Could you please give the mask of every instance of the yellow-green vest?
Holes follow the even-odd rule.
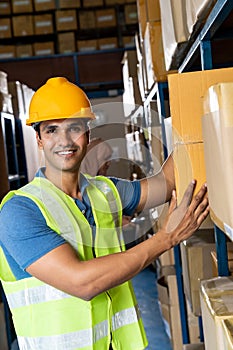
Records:
[[[147,340],[135,296],[132,287],[131,282],[127,282],[95,297],[90,302],[72,296],[50,286],[33,277],[16,280],[1,249],[0,260],[0,275],[5,293],[11,310],[20,348],[24,350],[73,350],[77,349],[88,350],[107,350],[111,341],[114,350],[141,350],[147,346]],[[88,179],[87,193],[91,204],[96,226],[96,231],[94,242],[90,225],[75,203],[73,199],[44,178],[36,178],[30,183],[18,190],[9,192],[3,201],[2,205],[14,195],[24,196],[30,198],[37,204],[45,219],[48,226],[67,240],[77,252],[80,260],[88,260],[96,257],[118,252],[125,249],[121,235],[121,214],[122,210],[119,195],[112,181],[106,178],[98,176],[98,177]]]

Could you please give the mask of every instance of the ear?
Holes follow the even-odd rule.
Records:
[[[38,132],[36,132],[36,138],[38,146],[40,150],[43,150],[43,145],[40,137],[39,136]]]

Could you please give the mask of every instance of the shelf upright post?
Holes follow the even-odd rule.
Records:
[[[164,100],[165,102],[164,93],[164,89],[167,89],[168,87],[168,86],[167,82],[160,82],[158,83],[157,98],[157,102],[159,114],[161,118],[161,122],[162,138],[163,144],[164,158],[165,160],[168,156],[167,144],[165,127],[164,120],[166,117],[165,105]]]
[[[227,251],[226,235],[220,228],[215,225],[214,226],[215,236],[216,248],[218,267],[218,275],[221,276],[229,276],[228,256]]]
[[[208,40],[204,40],[200,42],[200,46],[201,64],[202,70],[211,70],[213,67],[212,59],[212,55],[211,42]]]

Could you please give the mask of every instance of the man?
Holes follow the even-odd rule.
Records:
[[[35,127],[38,146],[44,152],[45,162],[45,169],[40,169],[32,182],[17,191],[11,192],[4,198],[0,215],[1,235],[0,275],[13,317],[20,349],[42,350],[55,349],[60,350],[83,349],[105,350],[109,349],[140,350],[147,346],[146,337],[131,284],[129,280],[156,259],[160,254],[186,239],[199,227],[208,214],[208,201],[206,197],[206,185],[202,186],[197,195],[192,199],[195,181],[190,184],[180,205],[176,207],[172,156],[167,161],[158,174],[147,179],[133,182],[99,176],[93,178],[84,176],[79,169],[87,149],[89,133],[87,121],[94,118],[89,101],[82,90],[62,77],[50,78],[34,95],[30,105],[28,124]],[[154,207],[171,199],[169,213],[164,227],[151,238],[126,251],[121,237],[122,215],[132,215],[133,211],[141,211],[145,208]]]

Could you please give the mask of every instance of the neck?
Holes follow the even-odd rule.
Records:
[[[73,198],[75,198],[82,199],[79,184],[79,172],[77,172],[71,173],[73,172],[60,171],[56,173],[50,171],[46,167],[45,174],[46,178],[50,181],[57,187],[65,193]]]

